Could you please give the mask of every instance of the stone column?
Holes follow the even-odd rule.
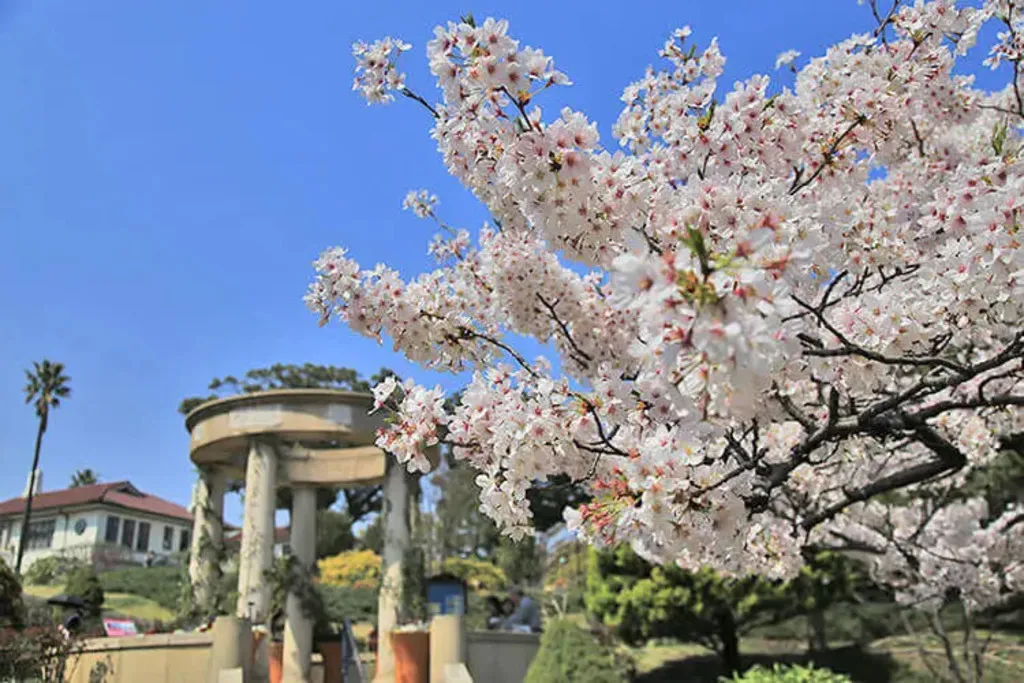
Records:
[[[226,485],[226,480],[223,474],[214,467],[205,467],[200,470],[193,497],[193,523],[189,569],[189,574],[196,606],[204,618],[215,613],[215,589],[220,578],[223,544],[223,508]]]
[[[247,620],[227,616],[220,616],[215,621],[211,630],[212,641],[207,678],[207,683],[218,683],[221,679],[221,671],[239,669],[243,672],[243,679],[249,673],[252,657],[252,634],[250,625]]]
[[[463,615],[435,615],[432,619],[430,625],[430,683],[445,683],[445,668],[451,664],[466,664],[468,650]]]
[[[404,466],[388,453],[386,457],[383,508],[385,535],[382,562],[383,578],[378,607],[378,641],[375,683],[391,683],[395,677],[394,657],[390,637],[391,631],[397,626],[401,592],[402,558],[410,543],[409,499],[409,480]]]
[[[293,592],[289,592],[286,603],[286,621],[283,650],[283,683],[309,683],[310,663],[313,644],[313,618],[306,613],[300,596]],[[294,571],[303,573],[299,580],[310,580],[315,559],[316,527],[316,490],[308,487],[299,487],[292,490],[292,506],[290,520],[290,545],[296,566]]]
[[[236,613],[240,618],[248,618],[254,625],[267,623],[269,619],[271,589],[263,574],[272,567],[275,524],[277,455],[273,447],[254,438],[250,443],[246,472],[243,528],[239,561],[239,594]]]

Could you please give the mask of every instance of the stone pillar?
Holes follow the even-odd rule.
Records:
[[[435,615],[432,619],[430,625],[430,683],[446,683],[445,672],[446,666],[452,664],[466,664],[468,651],[463,615]]]
[[[241,669],[244,677],[248,676],[252,655],[252,636],[250,624],[247,620],[229,616],[220,616],[215,621],[211,630],[212,641],[207,679],[207,683],[219,683],[221,670]]]
[[[223,474],[214,467],[202,468],[194,490],[193,505],[193,523],[189,569],[189,574],[196,606],[203,617],[216,613],[215,596],[216,586],[220,579],[223,544],[223,508],[226,485],[226,480]]]
[[[310,683],[310,665],[313,643],[313,618],[306,613],[300,596],[290,591],[286,603],[286,621],[283,650],[283,683]],[[315,556],[316,532],[316,490],[308,487],[293,488],[290,522],[290,544],[297,572],[301,571],[307,580],[311,579]]]
[[[388,453],[386,457],[383,508],[385,536],[382,560],[382,587],[379,594],[378,615],[378,641],[375,679],[376,683],[391,683],[395,677],[394,658],[390,637],[391,631],[397,626],[401,592],[402,558],[410,543],[409,499],[409,479],[404,466]]]
[[[236,613],[239,617],[247,618],[254,624],[266,624],[269,620],[271,589],[263,574],[272,567],[275,524],[277,455],[272,446],[253,438],[250,444],[246,473],[243,528],[239,561],[239,593]]]

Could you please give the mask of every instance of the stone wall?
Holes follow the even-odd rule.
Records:
[[[482,683],[521,683],[525,678],[529,668],[539,648],[539,635],[533,634],[493,631],[471,631],[467,633],[468,647],[467,666],[474,682]]]
[[[163,634],[114,638],[102,638],[86,641],[83,653],[70,663],[67,678],[68,683],[139,683],[177,683],[183,681],[206,681],[212,638],[208,633],[188,633],[184,634]]]

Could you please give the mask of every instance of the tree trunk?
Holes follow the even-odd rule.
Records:
[[[816,607],[810,611],[808,618],[808,643],[810,652],[825,652],[828,648],[827,635],[824,610]]]
[[[28,527],[30,522],[32,502],[34,497],[35,477],[39,462],[42,438],[46,428],[46,415],[41,415],[35,446],[34,457],[30,473],[28,494],[26,500],[26,506],[23,515],[19,539],[18,550],[15,565],[15,574],[20,575],[22,562],[28,536]]]
[[[730,676],[740,671],[741,666],[737,631],[734,617],[730,609],[726,608],[720,611],[717,620],[718,636],[722,644],[721,656],[726,669],[726,673]]]

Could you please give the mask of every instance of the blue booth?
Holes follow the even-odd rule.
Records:
[[[459,578],[449,574],[441,574],[430,578],[426,581],[428,609],[431,616],[438,615],[465,615],[467,607],[467,584]]]

